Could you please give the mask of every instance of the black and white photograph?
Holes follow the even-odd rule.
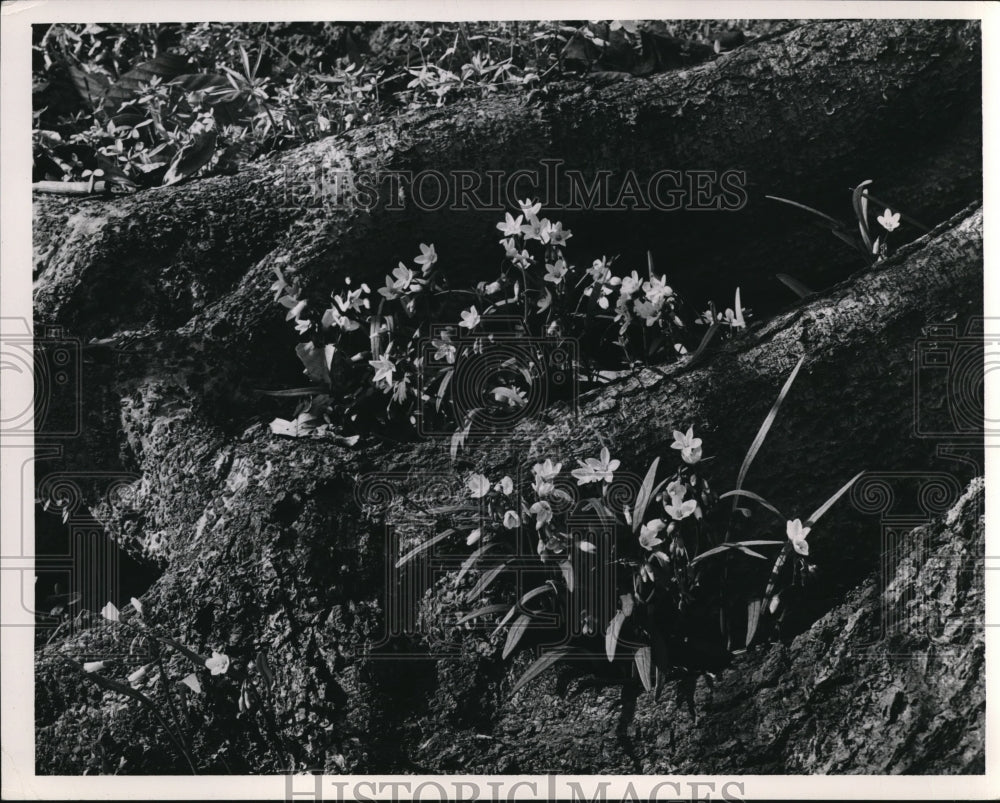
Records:
[[[987,743],[987,634],[995,630],[996,539],[987,542],[989,464],[1000,444],[998,284],[984,257],[984,208],[995,125],[997,9],[984,3],[469,4],[23,2],[3,2],[2,216],[3,763],[5,799],[720,800],[808,797],[996,798],[997,733]]]

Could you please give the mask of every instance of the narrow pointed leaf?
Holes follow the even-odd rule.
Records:
[[[803,283],[786,273],[778,273],[775,276],[802,300],[815,294],[815,292]]]
[[[571,562],[567,560],[560,562],[560,569],[562,573],[564,581],[569,592],[574,592],[574,570]]]
[[[643,516],[651,498],[655,478],[660,458],[656,457],[650,466],[643,482],[637,494],[633,512],[632,513],[632,527],[633,533],[637,531],[641,525]]]
[[[429,549],[455,533],[455,529],[448,529],[440,533],[423,542],[408,552],[397,561],[396,568],[400,568],[415,557]]]
[[[829,509],[864,473],[863,471],[857,474],[815,511],[805,523],[803,527],[811,528]]]
[[[613,662],[615,657],[620,631],[625,619],[624,612],[618,611],[609,624],[606,633],[606,653],[609,662]]]
[[[478,548],[465,559],[455,580],[455,585],[458,586],[464,577],[482,555],[499,545],[495,542],[491,542]]]
[[[695,352],[692,354],[687,363],[687,367],[693,367],[699,363],[704,357],[707,348],[713,338],[720,328],[720,324],[716,320],[708,328]]]
[[[720,495],[719,499],[730,497],[744,497],[749,498],[757,502],[780,518],[785,519],[784,515],[779,512],[776,508],[764,499],[755,493],[744,490],[733,490]]]
[[[868,229],[868,225],[866,212],[867,208],[867,203],[863,198],[864,188],[873,182],[870,180],[866,180],[857,185],[852,192],[852,203],[859,225],[862,238],[867,248],[871,249],[871,240]]]
[[[639,676],[646,691],[650,691],[653,687],[653,678],[652,671],[653,667],[651,655],[651,648],[648,646],[644,646],[636,650],[634,658],[638,670]]]
[[[514,622],[511,626],[502,653],[502,658],[505,659],[513,652],[524,633],[531,620],[531,616],[527,614],[521,614]]]
[[[469,593],[466,597],[467,601],[471,601],[480,595],[497,577],[501,572],[505,570],[512,559],[509,559],[503,563],[494,567],[482,575],[474,588]]]
[[[767,415],[747,453],[739,472],[735,490],[740,490],[747,473],[762,445],[776,417],[781,405],[788,393],[805,359],[805,354],[799,360],[784,385],[778,397]],[[734,509],[736,503],[734,499]]]
[[[512,689],[511,695],[515,694],[527,684],[554,664],[572,652],[574,648],[567,646],[562,646],[554,649],[546,653],[536,660],[525,672],[519,679]]]
[[[776,196],[765,195],[766,198],[790,205],[811,213],[822,218],[832,224],[838,227],[842,226],[841,222],[830,216],[816,209],[800,203],[784,198]]]
[[[507,608],[507,604],[491,604],[480,608],[466,614],[456,621],[456,625],[460,625],[468,622],[476,618],[502,612]]]
[[[754,599],[747,602],[747,631],[745,639],[745,646],[749,647],[756,632],[759,622],[760,615],[763,603],[762,599]]]

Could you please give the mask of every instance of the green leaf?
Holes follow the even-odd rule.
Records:
[[[861,235],[867,249],[871,250],[872,244],[868,227],[867,212],[867,200],[864,196],[864,188],[873,182],[870,180],[865,180],[857,185],[852,192],[852,205],[857,218]]]
[[[763,600],[758,598],[748,601],[747,606],[747,629],[744,646],[749,647],[756,632],[758,627],[761,610],[763,606]]]
[[[518,610],[518,606],[516,602],[515,604],[511,606],[505,615],[498,623],[491,636],[491,638],[496,637],[503,628],[514,617]],[[506,605],[502,605],[501,607],[506,607]]]
[[[806,211],[823,219],[834,226],[840,228],[843,224],[834,218],[816,209],[800,203],[781,197],[769,195],[765,195],[766,198],[790,205]]]
[[[788,393],[805,359],[805,354],[798,361],[795,367],[786,381],[778,397],[767,415],[747,453],[739,472],[735,490],[738,491],[742,488],[743,482],[749,469],[761,447],[776,417],[781,405]]]
[[[506,604],[490,604],[482,607],[464,615],[460,619],[456,621],[456,625],[460,625],[468,622],[476,618],[502,612],[507,608]]]
[[[502,658],[506,659],[513,651],[526,630],[531,620],[530,614],[521,614],[514,622],[511,626],[502,653]]]
[[[646,691],[650,691],[653,687],[652,665],[651,650],[650,646],[644,646],[636,650],[634,658],[638,670],[639,676]]]
[[[327,358],[327,353],[325,347],[318,347],[311,342],[297,343],[295,351],[303,365],[309,378],[318,383],[324,385],[330,385],[329,364]]]
[[[714,320],[703,336],[701,341],[695,352],[692,354],[687,363],[687,367],[693,367],[699,363],[703,358],[706,350],[709,344],[722,325],[718,322]]]
[[[416,547],[412,549],[400,558],[395,565],[397,569],[401,567],[418,555],[455,533],[455,529],[448,529],[440,533],[423,542]]]
[[[614,661],[621,628],[625,620],[624,612],[618,611],[609,624],[606,633],[606,652],[609,663]]]
[[[174,184],[194,174],[209,163],[214,155],[217,141],[217,133],[214,128],[199,134],[187,145],[180,150],[174,158],[163,178],[162,185],[167,186]]]
[[[488,551],[498,546],[498,542],[491,542],[481,546],[468,556],[463,563],[457,576],[455,582],[456,588],[461,582],[461,581],[479,558]]]
[[[803,283],[786,273],[779,273],[774,275],[801,299],[809,297],[816,293]]]
[[[650,500],[657,470],[660,458],[656,457],[650,466],[639,490],[637,494],[633,512],[632,513],[632,528],[633,532],[637,532],[641,525],[644,514]]]
[[[553,586],[548,582],[540,586],[539,586],[524,594],[517,604],[523,609],[526,604],[534,599],[547,593],[553,593],[555,590]]]
[[[200,667],[204,667],[205,663],[208,659],[191,650],[182,644],[170,638],[151,631],[150,634],[158,640],[172,647],[190,659],[195,664]]]
[[[68,71],[73,84],[80,96],[92,110],[98,109],[110,84],[110,79],[102,73],[92,72],[87,72],[74,64],[67,64]]]
[[[533,662],[512,688],[511,695],[515,694],[527,684],[554,664],[572,652],[573,648],[569,646],[562,646],[549,651]]]
[[[154,78],[158,78],[165,83],[181,75],[190,72],[191,64],[186,56],[169,53],[164,53],[151,60],[141,63],[118,78],[108,89],[102,106],[109,112],[115,112],[124,103],[131,100],[139,95],[143,86],[150,83]]]
[[[477,597],[498,577],[500,573],[506,569],[508,565],[513,559],[511,558],[485,572],[479,579],[476,585],[466,596],[467,601],[471,601]]]
[[[441,406],[443,402],[446,391],[454,374],[454,369],[447,369],[443,376],[436,395],[436,410],[440,411]]]
[[[571,561],[565,560],[560,562],[560,567],[567,589],[571,594],[574,590],[574,571]]]
[[[772,505],[755,493],[743,490],[733,490],[725,493],[719,496],[720,500],[731,496],[735,497],[739,496],[749,498],[757,502],[767,509],[775,514],[780,518],[787,521],[787,519]]]
[[[812,528],[815,524],[829,509],[865,472],[863,471],[857,474],[815,511],[805,523],[804,527]]]

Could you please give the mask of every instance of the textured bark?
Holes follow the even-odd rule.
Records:
[[[474,280],[497,264],[496,212],[451,211],[419,212],[411,202],[403,211],[312,208],[295,198],[316,185],[315,170],[320,164],[353,175],[365,170],[506,171],[538,167],[540,159],[561,158],[567,168],[613,171],[612,189],[631,171],[646,177],[658,170],[745,170],[749,184],[749,204],[737,214],[571,211],[545,208],[576,232],[572,253],[591,259],[612,249],[641,265],[649,248],[680,290],[696,301],[743,284],[744,295],[760,313],[773,312],[788,296],[772,275],[785,271],[820,289],[857,268],[857,256],[816,234],[803,217],[762,197],[773,193],[816,204],[850,219],[848,188],[870,177],[880,192],[931,225],[981,197],[980,33],[976,21],[817,21],[783,36],[739,49],[701,67],[642,79],[624,78],[607,86],[556,83],[542,100],[500,98],[416,114],[309,145],[248,167],[238,175],[200,181],[108,202],[36,198],[37,317],[90,338],[149,327],[180,329],[206,346],[227,350],[233,370],[257,381],[275,378],[272,360],[262,359],[279,339],[267,293],[272,264],[296,271],[319,294],[335,277],[375,278],[413,255],[419,242],[435,242],[447,270]]]
[[[745,772],[982,771],[982,638],[955,625],[981,619],[981,581],[955,569],[948,555],[978,555],[978,519],[967,502],[947,525],[923,531],[929,560],[901,568],[887,600],[915,578],[939,607],[945,658],[918,637],[903,646],[924,655],[916,665],[890,661],[891,642],[860,659],[848,649],[873,641],[881,592],[869,581],[855,588],[879,564],[879,524],[844,503],[809,537],[825,576],[799,612],[801,631],[825,611],[827,615],[789,644],[753,649],[722,673],[714,697],[699,689],[695,702],[706,724],[693,727],[668,699],[656,704],[631,688],[595,689],[574,681],[573,694],[552,696],[556,674],[510,701],[509,685],[530,658],[525,652],[509,667],[482,637],[447,625],[464,606],[451,576],[438,579],[420,601],[421,635],[388,641],[381,653],[404,650],[391,661],[365,657],[385,626],[387,544],[425,539],[427,521],[414,516],[403,496],[426,507],[455,502],[469,469],[496,475],[547,455],[567,459],[594,454],[602,437],[631,470],[642,471],[652,456],[667,452],[672,430],[694,424],[716,458],[709,470],[714,487],[726,487],[782,381],[802,353],[808,357],[774,431],[746,483],[795,515],[807,514],[859,469],[951,474],[952,490],[964,472],[936,456],[933,442],[913,438],[913,349],[926,325],[947,320],[961,327],[982,309],[982,211],[974,209],[875,269],[865,270],[820,297],[758,326],[702,368],[647,372],[581,401],[578,420],[559,410],[479,447],[453,466],[442,443],[351,451],[322,440],[276,440],[261,423],[238,435],[217,425],[204,403],[198,371],[143,356],[141,372],[125,366],[113,390],[121,398],[124,436],[140,477],[128,494],[107,500],[95,511],[117,541],[162,563],[165,573],[144,598],[149,617],[198,650],[218,645],[238,659],[268,648],[280,679],[273,707],[288,752],[251,758],[253,772],[294,763],[336,771],[456,771]],[[39,666],[40,753],[51,757],[52,736],[76,727],[82,692],[56,663],[43,657]],[[357,482],[364,474],[395,471],[394,490]],[[119,739],[142,730],[141,721],[119,714]],[[874,748],[869,733],[893,736]]]
[[[469,470],[512,473],[547,455],[569,462],[595,453],[603,440],[632,472],[669,450],[672,430],[694,425],[705,441],[713,487],[727,488],[770,403],[800,355],[807,360],[745,485],[794,515],[806,515],[860,469],[941,478],[949,506],[978,467],[940,455],[937,440],[914,436],[914,352],[928,325],[949,322],[960,332],[983,310],[979,30],[975,23],[947,21],[818,22],[682,72],[597,86],[557,85],[539,102],[502,99],[413,115],[291,151],[240,173],[107,202],[36,198],[36,321],[104,342],[85,347],[81,437],[62,440],[61,469],[75,472],[96,517],[128,552],[159,564],[164,574],[143,598],[149,618],[195,649],[221,648],[240,662],[267,648],[279,680],[272,703],[278,748],[235,740],[231,700],[212,709],[194,739],[211,771],[279,771],[294,766],[342,771],[819,772],[982,770],[982,639],[955,622],[981,620],[981,578],[954,569],[955,559],[980,554],[979,485],[945,522],[920,530],[927,558],[908,557],[886,575],[887,591],[873,578],[881,551],[879,522],[842,500],[809,539],[823,573],[784,630],[785,643],[754,648],[720,673],[714,693],[697,688],[697,728],[671,698],[656,702],[631,686],[588,686],[572,668],[553,673],[511,701],[509,686],[530,658],[525,651],[509,666],[482,634],[449,626],[463,605],[452,575],[436,578],[419,601],[420,634],[383,640],[392,556],[426,536],[429,523],[412,510],[454,502]],[[635,265],[649,247],[679,290],[728,292],[738,283],[762,317],[783,304],[767,282],[780,270],[828,290],[754,326],[700,367],[648,370],[580,400],[578,416],[559,406],[508,435],[475,445],[453,464],[441,442],[348,449],[322,439],[284,440],[271,435],[265,423],[273,412],[250,388],[301,384],[291,334],[267,293],[274,264],[296,272],[318,297],[336,276],[377,277],[430,241],[463,282],[496,263],[495,213],[325,210],[282,206],[286,188],[309,182],[317,162],[345,169],[513,169],[550,156],[589,170],[746,169],[753,191],[748,207],[733,215],[552,213],[575,231],[572,253],[592,256],[619,250]],[[140,713],[119,711],[55,659],[56,648],[99,657],[107,636],[95,629],[58,643],[40,656],[36,699],[40,771],[80,771],[66,739],[93,742],[102,726],[119,745],[154,744],[160,737]],[[846,188],[869,176],[915,215],[931,223],[961,212],[884,263],[850,275],[852,257],[760,198],[768,192],[847,211]],[[908,664],[889,659],[896,643],[877,639],[878,607],[914,584],[939,605],[934,641],[904,634],[901,650],[924,656]],[[163,749],[136,756],[130,770],[186,769]],[[116,472],[128,481],[104,498],[102,472]],[[444,552],[464,556],[460,542]]]

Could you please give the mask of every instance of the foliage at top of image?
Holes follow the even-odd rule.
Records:
[[[737,22],[765,26],[762,21],[592,22],[496,22],[344,24],[324,23],[59,24],[35,26],[33,70],[34,178],[36,182],[83,183],[89,193],[97,185],[114,193],[173,183],[196,174],[234,172],[253,158],[417,108],[432,107],[504,92],[536,90],[550,79],[581,69],[623,69],[642,74],[680,64],[695,44],[710,51],[736,45]],[[681,61],[671,62],[672,47]]]

